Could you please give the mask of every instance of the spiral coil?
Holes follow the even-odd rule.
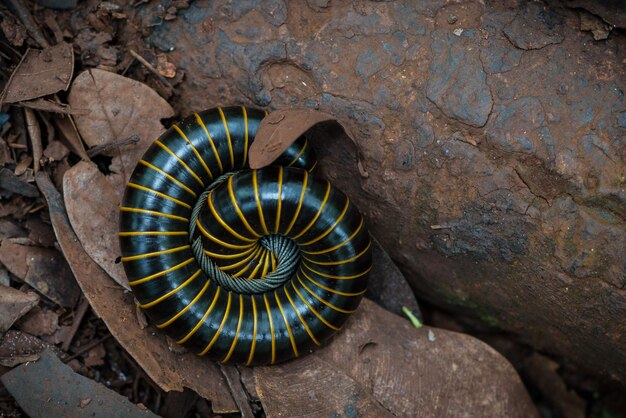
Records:
[[[313,152],[304,138],[298,140],[270,167],[260,170],[248,170],[248,150],[265,112],[241,107],[212,109],[192,116],[173,126],[151,146],[137,166],[128,185],[121,208],[120,237],[123,264],[134,294],[151,321],[181,344],[219,361],[246,364],[271,364],[293,358],[320,345],[337,331],[358,305],[366,288],[366,278],[371,266],[370,240],[363,219],[347,197],[328,182],[310,174],[317,164]]]

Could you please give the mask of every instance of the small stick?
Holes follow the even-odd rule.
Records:
[[[35,114],[33,110],[29,108],[24,108],[24,112],[26,121],[26,126],[28,134],[30,138],[33,150],[33,160],[34,173],[37,174],[39,170],[40,166],[40,161],[43,155],[43,149],[41,135],[41,129],[37,120]]]
[[[25,3],[21,0],[9,0],[9,2],[15,11],[18,17],[22,22],[27,30],[40,47],[45,48],[50,46],[50,45],[43,35],[39,29],[30,12],[25,6]]]
[[[115,147],[120,146],[137,143],[140,139],[139,135],[134,134],[129,137],[125,139],[119,140],[112,143],[100,145],[94,147],[87,150],[87,155],[91,158],[109,150],[110,149]]]
[[[79,356],[83,354],[102,343],[103,342],[112,337],[112,334],[109,334],[105,336],[88,344],[81,348],[80,349],[80,350],[63,360],[66,363]]]
[[[83,318],[89,307],[89,302],[84,297],[78,308],[70,329],[70,333],[67,338],[63,343],[61,347],[63,351],[67,352],[81,323]]]
[[[158,72],[147,60],[133,50],[131,48],[129,51],[133,57],[139,61],[142,64],[151,72],[158,77],[159,80],[166,85],[171,88],[173,92],[177,92],[173,85]]]

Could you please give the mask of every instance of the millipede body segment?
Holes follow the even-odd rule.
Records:
[[[132,289],[141,307],[156,327],[163,329],[180,344],[218,361],[245,364],[271,364],[297,357],[320,345],[337,331],[358,305],[366,289],[366,279],[371,266],[370,239],[362,217],[346,195],[326,181],[312,174],[317,161],[305,138],[300,138],[277,159],[274,166],[258,170],[248,169],[248,151],[265,112],[242,107],[218,108],[195,114],[170,128],[148,150],[138,164],[128,184],[121,208],[120,237],[123,264]]]

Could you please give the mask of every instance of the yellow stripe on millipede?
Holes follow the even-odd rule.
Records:
[[[341,313],[350,314],[356,311],[354,310],[348,310],[334,306],[329,302],[316,294],[310,289],[304,283],[298,274],[296,275],[297,279],[307,292],[316,299],[325,305],[334,310]]]
[[[306,251],[302,250],[303,253],[311,255],[317,255],[326,253],[334,251],[339,248],[341,247],[350,241],[359,233],[361,229],[364,224],[364,220],[362,217],[359,225],[355,231],[345,240],[339,244],[338,244],[334,246],[323,250],[315,251]]]
[[[257,176],[257,170],[253,170],[253,175],[252,179],[253,187],[255,195],[255,199],[257,206],[260,222],[266,235],[270,234],[269,233],[264,218],[264,216],[260,201],[259,194]]]
[[[337,331],[341,328],[335,326],[331,324],[318,313],[305,299],[300,293],[295,286],[295,285],[292,279],[290,282],[293,288],[298,296],[318,319],[328,327],[336,331]]]
[[[231,254],[224,254],[214,253],[204,249],[204,253],[210,257],[214,257],[220,259],[232,259],[241,257],[246,255],[255,250],[255,247],[252,247],[247,250],[243,252],[239,253]]]
[[[282,304],[276,291],[274,291],[275,298],[282,316],[287,329],[288,334],[294,354],[297,359],[299,355],[295,340],[292,333],[291,328],[283,310]]]
[[[184,246],[182,246],[168,249],[154,252],[147,253],[131,256],[121,258],[122,262],[132,261],[145,258],[181,251],[185,249],[189,249],[190,248],[189,244]]]
[[[135,183],[129,182],[128,187],[152,193],[158,196],[171,201],[175,203],[188,209],[191,209],[191,206],[184,202],[173,197],[153,189],[140,185]]]
[[[268,316],[270,328],[271,338],[271,364],[275,364],[275,339],[273,322],[271,314],[271,310],[267,298],[267,296],[264,292],[263,296]]]
[[[237,343],[242,321],[243,313],[243,296],[240,293],[239,296],[240,309],[238,323],[235,334],[234,335],[233,342],[229,350],[229,351],[225,357],[221,362],[222,363],[227,363],[232,355],[233,352]]]
[[[279,232],[282,203],[282,197],[283,175],[283,167],[279,166],[278,190],[277,208],[274,234]]]
[[[198,113],[195,113],[197,123],[202,127],[209,141],[211,147],[213,151],[220,170],[220,174],[222,174],[224,170],[222,164],[221,159],[217,150],[215,146],[214,142],[205,125],[202,119]]]
[[[335,220],[333,224],[323,233],[315,238],[305,243],[298,244],[301,246],[307,246],[313,244],[326,236],[333,230],[334,230],[341,221],[345,215],[349,206],[349,200],[346,196],[346,203],[343,210]]]
[[[228,142],[230,156],[231,168],[234,168],[234,157],[233,146],[229,130],[227,121],[223,111],[220,106],[217,109],[219,113],[223,123]]]
[[[129,212],[146,214],[155,216],[164,217],[171,219],[187,222],[189,221],[189,219],[181,216],[169,214],[161,212],[144,209],[138,208],[124,207],[120,207],[120,210],[124,212]]]
[[[255,238],[251,238],[245,237],[238,233],[225,222],[221,217],[215,208],[213,202],[213,198],[214,194],[210,193],[207,197],[208,205],[210,210],[214,217],[222,227],[228,231],[231,235],[240,240],[250,242],[255,242],[256,240]]]
[[[312,272],[321,276],[329,278],[338,280],[342,280],[355,279],[363,276],[368,273],[371,269],[372,267],[371,266],[365,270],[366,271],[354,275],[348,276],[338,276],[320,272],[310,267],[306,261],[302,261],[302,265]]]
[[[139,163],[156,171],[160,173],[173,182],[195,197],[197,197],[197,194],[192,190],[180,181],[174,177],[164,171],[158,167],[144,160],[140,160]]]
[[[220,269],[223,271],[227,271],[239,267],[253,259],[257,254],[257,253],[261,251],[262,247],[259,246],[256,250],[243,259],[238,261],[235,263],[228,265],[221,266]],[[251,249],[254,250],[254,248]]]
[[[303,180],[301,193],[295,213],[293,218],[287,229],[284,233],[284,235],[288,235],[295,224],[300,213],[303,202],[304,196],[306,191],[308,179],[308,174],[305,170],[304,174],[304,178]]]
[[[184,161],[169,148],[164,144],[158,140],[157,139],[154,143],[172,156],[186,169],[203,188],[205,187],[204,183],[201,179]]]
[[[249,136],[249,127],[248,122],[247,111],[245,107],[241,106],[242,110],[242,114],[244,119],[245,134],[244,139],[244,149],[243,162],[242,166],[245,167],[247,159],[248,150]]]
[[[180,285],[174,289],[165,294],[158,298],[148,303],[138,305],[140,308],[144,309],[152,307],[180,291],[180,290],[184,288],[198,277],[202,271],[200,268],[192,276]]]
[[[326,193],[322,202],[316,214],[312,220],[309,223],[300,233],[293,237],[291,238],[295,240],[299,238],[305,234],[314,224],[317,220],[321,214],[325,206],[326,205],[330,194],[331,188],[330,182],[327,182],[327,188]]]
[[[210,280],[207,280],[205,284],[201,290],[188,305],[176,314],[170,319],[160,324],[155,325],[157,328],[162,329],[169,326],[181,316],[197,302],[202,296],[210,285]]]
[[[254,295],[251,295],[251,298],[253,310],[253,333],[250,353],[246,364],[247,366],[251,364],[253,360],[254,356],[257,334],[257,309]]]
[[[298,311],[290,296],[288,292],[288,288],[285,286],[284,288],[285,294],[287,298],[304,327],[307,333],[315,344],[319,346],[321,346],[319,342],[313,334],[312,332],[301,315]]]
[[[190,332],[184,337],[176,342],[178,344],[182,344],[184,343],[195,334],[195,333],[202,325],[213,309],[218,299],[219,295],[221,291],[221,287],[218,286],[216,292],[210,305],[207,310],[203,316]]]
[[[132,286],[140,284],[149,281],[153,279],[164,275],[188,264],[195,260],[195,258],[190,258],[172,267],[162,271],[140,279],[129,282],[129,285]]]
[[[214,177],[212,173],[204,160],[193,144],[188,138],[182,130],[175,124],[172,126],[179,134],[191,147],[192,151],[198,159],[205,170],[209,176],[212,181]]]
[[[230,311],[232,296],[232,292],[228,292],[228,297],[226,309],[224,316],[215,334],[205,349],[200,352],[199,355],[202,356],[209,352],[212,347],[217,340],[227,320]]]
[[[236,200],[232,183],[233,176],[229,176],[227,183],[227,187],[230,198],[234,208],[238,216],[247,230],[253,235],[259,239],[262,235],[253,230],[240,209]]]
[[[200,230],[203,235],[213,241],[225,247],[232,249],[247,249],[255,245],[257,243],[255,242],[245,245],[236,245],[225,242],[213,236],[203,227],[198,219],[196,222],[196,225]]]
[[[314,284],[318,287],[327,291],[338,295],[351,297],[354,296],[359,296],[364,294],[367,290],[368,289],[365,289],[359,292],[352,293],[339,291],[323,285],[314,280],[310,277],[308,276],[304,270],[300,270],[307,280],[308,280]]]
[[[299,152],[296,156],[287,166],[290,167],[301,157],[308,145],[308,141],[306,139],[304,143],[304,144]]]
[[[312,260],[304,256],[302,258],[306,260],[317,265],[338,265],[345,264],[349,262],[353,261],[364,255],[369,249],[371,246],[371,240],[366,247],[366,248],[356,255],[347,259],[334,261],[324,262],[323,262]]]

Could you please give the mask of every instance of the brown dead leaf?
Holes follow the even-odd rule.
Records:
[[[4,239],[0,246],[0,261],[19,279],[23,281],[54,302],[65,307],[73,307],[78,300],[80,291],[63,255],[55,249],[44,248],[25,245],[19,243],[18,239]]]
[[[95,261],[119,284],[130,291],[128,282],[121,263],[115,263],[116,258],[121,255],[117,233],[119,222],[119,204],[123,190],[113,188],[94,163],[80,162],[65,173],[63,187],[65,205],[71,224],[83,247],[90,257]]]
[[[60,194],[54,187],[46,173],[40,172],[37,177],[37,183],[48,202],[51,220],[59,243],[87,299],[98,316],[102,318],[110,331],[131,356],[135,359],[146,373],[165,391],[175,390],[180,392],[186,387],[196,391],[199,395],[211,401],[214,413],[234,413],[238,411],[224,378],[215,364],[190,353],[179,356],[169,351],[165,338],[159,334],[141,329],[136,319],[134,300],[131,295],[118,285],[89,257],[80,244],[69,223]]]
[[[129,178],[136,164],[150,144],[165,130],[160,120],[174,116],[174,112],[171,106],[153,90],[140,82],[104,70],[92,69],[78,75],[72,84],[68,100],[71,107],[90,110],[89,115],[76,115],[74,119],[79,132],[86,144],[91,147],[113,143],[118,140],[137,135],[141,138],[137,143],[114,148],[105,154],[114,157],[110,168],[114,175],[109,176],[117,191],[123,189]]]
[[[486,344],[468,335],[427,327],[416,329],[408,322],[365,299],[330,345],[312,355],[283,365],[254,368],[256,388],[268,417],[287,416],[328,416],[344,414],[348,416],[485,416],[536,417],[537,413],[518,375],[507,360]]]
[[[297,110],[279,110],[271,113],[266,117],[262,121],[257,132],[255,139],[250,148],[249,158],[251,168],[255,169],[264,167],[272,163],[277,158],[296,140],[309,129],[315,125],[322,122],[337,120],[332,116],[322,112],[307,109]]]
[[[13,324],[15,322],[31,310],[39,302],[39,298],[34,292],[26,293],[10,287],[0,286],[0,333],[6,332]]]
[[[42,309],[38,306],[35,306],[34,308],[16,322],[15,325],[20,331],[36,336],[51,335],[55,333],[59,329],[58,320],[59,316],[55,311],[47,309]]]
[[[29,108],[37,110],[42,110],[48,112],[64,114],[88,114],[89,112],[83,109],[72,109],[69,105],[57,102],[42,98],[40,98],[30,101],[23,101],[18,104],[20,106]]]
[[[70,116],[55,115],[54,119],[54,123],[60,133],[60,138],[65,141],[66,144],[72,152],[81,157],[82,160],[87,161],[91,161],[86,151],[83,143],[79,135],[73,120]]]
[[[261,122],[254,141],[250,147],[249,160],[251,168],[256,169],[264,167],[272,163],[277,158],[296,140],[315,125],[324,122],[332,121],[340,125],[357,150],[357,164],[361,176],[365,178],[369,176],[362,163],[360,150],[349,129],[333,116],[322,112],[310,109],[287,109],[273,112],[264,118]]]
[[[2,94],[4,98],[3,103],[13,103],[37,98],[68,89],[74,69],[74,59],[72,45],[65,43],[60,44],[41,50],[28,50],[25,56],[12,75]]]

